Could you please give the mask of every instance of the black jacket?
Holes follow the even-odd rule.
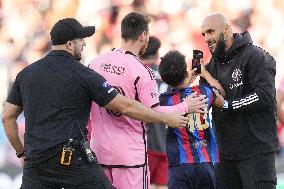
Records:
[[[276,110],[275,86],[276,64],[274,58],[262,49],[253,45],[248,31],[241,34],[234,34],[234,42],[223,60],[218,60],[212,57],[206,68],[222,85],[226,93],[226,99],[229,103],[228,109],[223,109],[213,108],[213,118],[221,160],[223,158],[234,160],[246,159],[256,154],[271,152],[277,150]],[[202,78],[201,84],[207,83]]]

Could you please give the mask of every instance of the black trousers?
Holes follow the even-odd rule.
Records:
[[[275,162],[275,153],[268,153],[264,154],[259,154],[255,156],[245,160],[239,161],[233,161],[224,159],[220,159],[220,163],[216,164],[215,167],[217,183],[217,188],[220,189],[229,189],[227,188],[234,189],[275,189],[277,181],[276,177]]]
[[[60,164],[61,153],[60,153],[44,162],[39,165],[30,167],[24,166],[21,189],[78,189],[112,189],[116,188],[112,186],[108,179],[105,175],[102,169],[97,162],[91,164],[87,163],[84,157],[83,153],[79,147],[76,147],[73,153],[70,166]]]

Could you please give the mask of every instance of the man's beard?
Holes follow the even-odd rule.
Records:
[[[76,49],[75,48],[74,54],[74,58],[79,61],[80,61],[82,57],[81,56],[81,51],[80,51]]]
[[[146,49],[148,45],[148,43],[146,43],[139,52],[139,56],[143,55],[144,54]]]
[[[226,46],[226,41],[224,35],[224,33],[221,33],[218,40],[216,44],[216,46],[215,50],[212,55],[218,60],[222,60],[224,59],[226,55],[226,50],[225,52]]]

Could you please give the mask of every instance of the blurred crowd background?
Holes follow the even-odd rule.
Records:
[[[200,32],[200,26],[204,17],[211,13],[220,12],[227,16],[232,22],[234,32],[249,31],[251,35],[255,45],[260,46],[274,56],[277,62],[277,68],[276,87],[278,87],[280,80],[284,75],[284,0],[170,0],[0,0],[0,115],[4,101],[17,73],[26,66],[30,64],[43,56],[50,50],[51,46],[49,32],[54,23],[59,19],[67,17],[75,17],[84,25],[95,25],[97,29],[95,35],[86,39],[87,46],[84,47],[82,64],[87,65],[89,61],[99,54],[109,50],[114,47],[119,47],[120,43],[120,22],[122,18],[131,11],[137,11],[145,13],[151,17],[150,32],[161,40],[162,44],[160,51],[161,56],[171,49],[176,49],[181,51],[186,54],[189,61],[192,57],[192,49],[198,49],[203,50],[205,55],[205,63],[209,60],[211,56]],[[19,188],[21,181],[21,165],[5,136],[1,121],[0,126],[0,189],[10,189]],[[279,180],[278,189],[284,181],[284,162],[283,155],[280,153],[277,160],[278,182]],[[20,128],[19,132],[23,135],[24,131],[24,118],[22,115],[18,121]],[[280,133],[280,142],[284,139],[283,135]]]

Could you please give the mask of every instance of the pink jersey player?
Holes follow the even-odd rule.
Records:
[[[140,166],[145,164],[146,160],[145,147],[146,142],[145,127],[143,123],[127,117],[119,113],[110,111],[104,108],[101,108],[94,103],[92,109],[92,116],[97,118],[91,120],[94,127],[92,128],[91,145],[98,158],[99,163],[108,166],[108,165],[125,166]],[[131,52],[118,49],[113,49],[113,50],[99,57],[92,61],[89,67],[104,76],[111,85],[120,93],[132,99],[136,99],[145,105],[152,108],[159,105],[159,100],[157,94],[157,87],[154,75],[150,68],[145,67]]]
[[[144,123],[129,118],[117,112],[110,111],[104,108],[98,106],[94,103],[92,107],[88,129],[92,129],[89,132],[91,137],[90,142],[92,150],[96,153],[98,161],[105,170],[106,175],[115,187],[119,189],[149,189],[149,171],[147,162],[146,141],[146,129]],[[105,77],[109,83],[105,83],[106,86],[110,84],[121,94],[138,101],[148,107],[154,108],[156,111],[167,112],[178,111],[184,113],[188,113],[188,105],[186,101],[175,106],[163,107],[159,106],[159,100],[157,91],[157,87],[154,74],[150,68],[144,66],[139,60],[137,55],[146,49],[149,38],[148,24],[150,21],[148,17],[140,13],[132,12],[125,16],[121,22],[122,44],[120,49],[114,49],[96,58],[90,63],[89,67]]]
[[[144,123],[129,118],[116,112],[110,111],[104,108],[100,107],[93,103],[90,119],[92,124],[91,140],[90,142],[92,150],[94,151],[100,164],[104,167],[109,168],[143,168],[147,171],[146,138],[146,129]],[[170,111],[181,111],[185,113],[189,110],[186,103],[180,104],[174,108],[170,107],[160,107],[157,92],[157,86],[154,73],[149,67],[143,65],[143,64],[134,54],[129,51],[125,51],[121,49],[113,49],[113,50],[96,58],[90,63],[89,67],[105,77],[110,84],[120,93],[132,99],[134,99],[149,107],[165,112]],[[139,170],[142,176],[143,170],[135,169]]]

